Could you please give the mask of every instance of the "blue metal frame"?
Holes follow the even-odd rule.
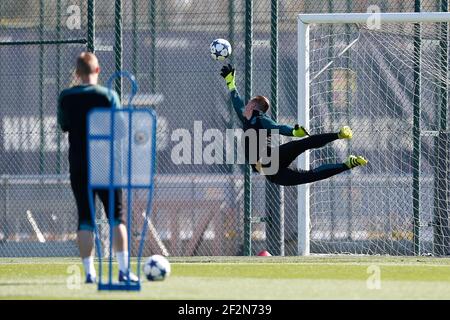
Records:
[[[142,255],[147,228],[147,221],[150,216],[153,196],[154,179],[156,159],[156,124],[157,126],[156,114],[153,109],[137,110],[132,106],[132,100],[138,89],[134,76],[127,72],[120,71],[113,74],[108,82],[109,93],[112,97],[112,86],[115,79],[119,77],[125,77],[129,79],[132,85],[132,93],[129,100],[127,109],[118,109],[114,103],[110,110],[111,118],[110,135],[99,135],[91,134],[89,124],[87,128],[88,145],[87,152],[88,159],[90,159],[90,144],[92,141],[109,140],[110,144],[110,157],[109,184],[108,188],[109,194],[109,208],[108,212],[110,232],[108,283],[104,283],[102,278],[103,264],[103,257],[101,244],[98,229],[95,222],[96,216],[95,210],[94,189],[105,189],[104,185],[91,184],[91,162],[88,160],[88,195],[91,217],[94,227],[95,241],[99,263],[99,267],[98,290],[118,290],[139,291],[141,287],[140,282],[134,283],[114,283],[112,277],[112,258],[114,227],[113,221],[114,207],[114,189],[126,189],[128,195],[127,204],[127,218],[128,252],[130,253],[131,245],[132,189],[148,189],[148,199],[144,225],[141,232],[141,237],[139,245],[137,267],[136,274],[140,280]],[[131,145],[132,121],[134,113],[145,113],[149,114],[152,120],[152,132],[151,159],[149,171],[150,173],[149,185],[133,185],[131,182],[132,172],[132,158]],[[130,149],[128,153],[128,178],[126,184],[114,184],[115,179],[114,174],[114,139],[115,125],[114,116],[118,113],[128,113],[128,145]],[[93,113],[100,110],[105,112],[105,108],[100,107],[92,110],[88,113],[88,121]],[[128,259],[128,263],[131,271],[131,259],[129,254]]]

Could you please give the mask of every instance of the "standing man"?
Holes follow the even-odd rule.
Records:
[[[96,283],[96,273],[94,265],[94,226],[88,200],[88,174],[87,143],[87,115],[91,109],[101,106],[110,107],[114,104],[120,108],[120,100],[116,92],[112,91],[112,95],[108,94],[108,89],[97,84],[100,68],[97,57],[93,53],[84,52],[78,56],[76,63],[76,75],[81,84],[62,91],[58,99],[57,120],[63,132],[68,132],[69,144],[69,154],[70,176],[71,185],[76,202],[78,213],[78,230],[77,234],[80,253],[86,275],[86,283]],[[127,230],[124,222],[122,208],[122,191],[118,188],[114,193],[114,219],[108,222],[114,226],[114,241],[113,245],[119,266],[119,282],[129,281],[137,283],[138,277],[129,271],[128,260]],[[94,190],[94,198],[97,194],[104,206],[105,213],[109,212],[108,190]]]

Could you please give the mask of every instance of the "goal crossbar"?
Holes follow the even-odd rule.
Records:
[[[364,23],[375,17],[382,23],[417,23],[426,22],[430,23],[445,22],[450,22],[450,13],[440,12],[422,12],[418,13],[342,13],[320,14],[298,14],[298,23],[309,24],[315,23],[324,24],[354,23]]]

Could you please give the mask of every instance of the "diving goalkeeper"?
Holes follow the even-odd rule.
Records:
[[[269,181],[276,184],[286,186],[293,186],[317,181],[325,179],[356,167],[365,165],[369,162],[361,156],[350,155],[344,163],[330,164],[324,165],[311,170],[293,169],[289,168],[290,164],[301,154],[307,150],[322,147],[329,143],[339,139],[352,139],[352,131],[350,127],[346,126],[342,127],[339,132],[313,135],[311,136],[304,127],[298,125],[292,126],[278,124],[266,115],[269,109],[269,102],[267,98],[263,96],[257,96],[253,98],[245,105],[236,88],[235,79],[235,69],[229,64],[221,69],[221,75],[225,80],[231,96],[233,106],[237,114],[243,125],[244,133],[252,129],[256,131],[257,142],[257,146],[250,146],[248,140],[245,141],[245,159],[252,167],[254,172],[258,172],[265,175]],[[302,138],[306,137],[305,139],[292,141],[285,144],[281,145],[275,151],[271,144],[271,130],[277,130],[282,135]],[[269,164],[262,160],[262,150],[260,150],[260,140],[265,138],[266,142],[262,144],[268,157],[276,151],[278,152],[278,163],[276,172],[272,172],[268,173]],[[256,157],[257,161],[253,163],[249,160],[252,147],[256,147]],[[263,137],[261,128],[267,131]]]

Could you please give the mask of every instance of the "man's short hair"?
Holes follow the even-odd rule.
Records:
[[[76,64],[76,73],[81,76],[84,76],[96,73],[97,70],[99,66],[98,60],[96,56],[92,53],[88,52],[83,52],[78,56]]]
[[[267,98],[263,96],[257,96],[252,99],[257,103],[258,107],[259,110],[264,112],[265,114],[269,109],[270,107],[269,102]]]

